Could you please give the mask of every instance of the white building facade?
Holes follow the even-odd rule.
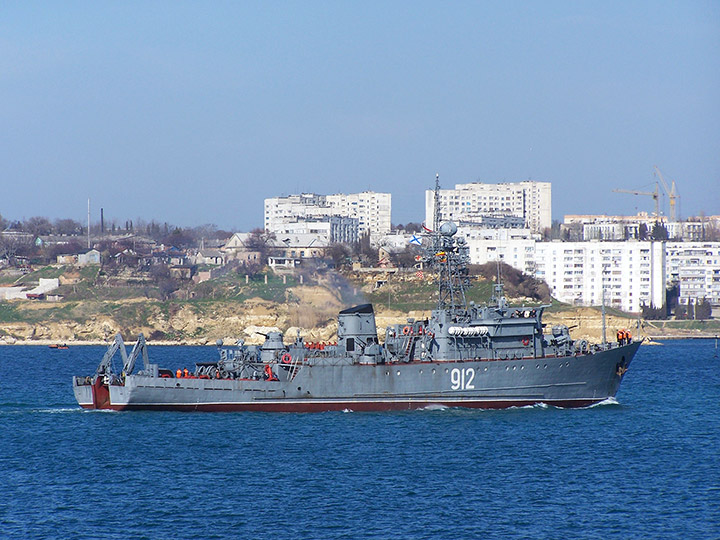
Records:
[[[336,216],[330,216],[328,217],[308,218],[304,219],[298,218],[282,222],[278,222],[274,231],[276,237],[299,234],[304,235],[314,235],[326,243],[340,243],[351,244],[359,241],[359,223],[357,218],[352,218]]]
[[[648,234],[652,233],[655,223],[659,223],[666,228],[669,240],[702,241],[710,238],[714,230],[720,230],[720,216],[694,217],[684,221],[670,222],[666,216],[657,216],[644,212],[640,212],[634,216],[606,215],[565,215],[563,224],[566,228],[574,225],[582,226],[582,237],[584,241],[597,240],[619,240],[638,239],[640,226],[644,224]]]
[[[665,244],[660,242],[539,242],[530,239],[506,241],[475,238],[469,237],[468,242],[471,264],[483,264],[499,260],[515,268],[546,282],[550,288],[552,296],[561,301],[575,305],[601,305],[604,293],[606,305],[630,312],[639,312],[643,305],[660,307],[665,304],[665,283],[666,273]]]
[[[667,267],[666,280],[668,285],[679,285],[679,291],[678,300],[680,304],[696,303],[704,298],[714,306],[720,306],[720,242],[670,242],[667,246]]]
[[[285,197],[276,197],[265,199],[264,210],[264,227],[267,232],[280,233],[287,228],[287,224],[292,223],[298,224],[304,221],[317,222],[319,218],[323,218],[335,216],[357,219],[357,229],[360,236],[369,233],[374,239],[391,231],[391,193],[378,193],[369,191],[355,194],[342,194],[324,195],[310,194],[292,195]]]
[[[564,302],[579,305],[602,305],[604,296],[604,304],[629,312],[639,312],[643,306],[665,306],[665,283],[666,263],[664,242],[648,242],[630,241],[626,242],[543,242],[536,245],[536,277],[545,281],[549,286],[554,297]]]
[[[455,189],[443,189],[439,192],[441,221],[453,221],[457,223],[476,221],[484,216],[516,216],[525,220],[525,226],[535,232],[541,232],[552,225],[551,206],[551,186],[550,182],[522,181],[523,182],[490,184],[477,182],[464,184],[456,184]],[[434,190],[426,190],[426,224],[433,227],[435,202]]]

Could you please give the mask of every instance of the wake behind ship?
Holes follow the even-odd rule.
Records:
[[[340,410],[368,411],[424,408],[430,406],[485,408],[502,408],[542,403],[563,407],[585,407],[614,396],[640,344],[626,332],[619,332],[617,342],[590,345],[587,341],[571,339],[568,326],[554,326],[546,335],[541,318],[545,307],[510,307],[502,294],[502,286],[497,284],[492,303],[481,307],[466,303],[468,250],[463,238],[455,238],[456,226],[448,222],[429,232],[423,258],[424,266],[438,272],[438,304],[429,318],[387,327],[382,344],[378,339],[373,306],[365,303],[339,312],[336,344],[307,343],[299,336],[287,345],[281,332],[270,332],[261,346],[219,344],[217,360],[196,362],[195,371],[170,371],[150,362],[142,334],[129,355],[119,334],[93,375],[73,378],[73,388],[77,401],[83,408],[124,410],[143,409],[198,411],[267,411],[306,412]],[[113,359],[119,350],[123,368],[114,370]],[[134,374],[138,357],[143,356],[143,369]],[[436,203],[435,224],[439,223],[439,211]],[[436,180],[436,198],[440,187]]]

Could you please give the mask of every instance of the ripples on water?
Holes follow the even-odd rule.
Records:
[[[600,538],[720,538],[720,485],[718,405],[720,401],[719,363],[711,341],[681,341],[640,349],[617,398],[588,409],[564,410],[542,405],[501,411],[482,411],[431,407],[415,412],[318,414],[115,412],[83,411],[75,406],[69,377],[93,372],[105,349],[85,346],[57,352],[40,347],[0,347],[0,463],[1,469],[0,538],[200,538]],[[153,360],[173,368],[192,364],[194,357],[213,358],[211,348],[157,347],[150,350]]]

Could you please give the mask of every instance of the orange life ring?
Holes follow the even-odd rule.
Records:
[[[287,352],[283,354],[281,358],[281,362],[284,364],[288,364],[292,362],[292,356],[288,353]]]
[[[403,329],[403,333],[404,335],[408,335],[410,334],[412,330],[410,326],[405,326]]]
[[[526,337],[522,339],[522,343],[524,346],[528,346],[530,343],[530,339]]]

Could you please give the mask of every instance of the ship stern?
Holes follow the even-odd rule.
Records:
[[[88,379],[84,377],[73,376],[73,390],[75,398],[80,406],[84,408],[94,408],[93,399],[93,388],[92,384],[88,384]]]

